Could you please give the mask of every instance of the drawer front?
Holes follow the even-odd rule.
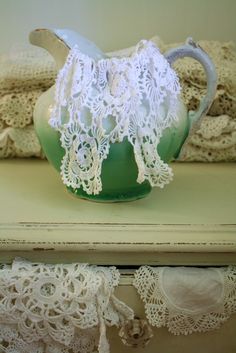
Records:
[[[236,315],[232,315],[230,319],[223,324],[219,329],[201,333],[196,333],[185,336],[184,335],[176,336],[168,332],[167,328],[153,328],[154,335],[149,344],[144,348],[136,348],[124,346],[118,334],[117,329],[113,328],[109,330],[109,340],[111,347],[111,353],[129,353],[133,352],[140,353],[186,353],[236,353]],[[133,308],[136,315],[141,318],[145,318],[144,306],[135,289],[131,284],[121,284],[116,290],[116,296]]]

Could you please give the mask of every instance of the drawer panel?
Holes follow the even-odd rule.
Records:
[[[111,353],[130,353],[134,352],[139,353],[198,353],[236,353],[236,315],[232,315],[230,319],[223,324],[219,329],[201,333],[196,333],[185,336],[184,335],[176,336],[168,332],[167,328],[153,328],[154,336],[146,347],[145,349],[128,347],[124,346],[119,336],[116,328],[109,329],[109,339],[111,346]],[[118,298],[126,302],[131,307],[134,309],[136,315],[141,318],[145,318],[144,307],[135,289],[132,285],[125,284],[119,286],[116,290],[116,294]]]

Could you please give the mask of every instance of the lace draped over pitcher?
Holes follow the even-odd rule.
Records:
[[[71,49],[64,66],[59,73],[56,84],[55,104],[51,116],[50,125],[60,132],[60,140],[65,153],[61,166],[61,173],[63,181],[66,185],[75,189],[80,187],[88,194],[99,194],[102,189],[101,173],[103,161],[108,157],[110,145],[128,139],[133,148],[138,171],[137,182],[142,183],[147,179],[152,186],[164,187],[172,178],[172,170],[160,157],[157,151],[157,146],[164,130],[177,120],[177,108],[180,90],[179,80],[175,72],[153,42],[143,40],[137,44],[133,52],[129,57],[100,59],[97,61],[82,53],[76,46]]]

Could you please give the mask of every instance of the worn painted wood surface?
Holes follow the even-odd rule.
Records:
[[[175,180],[163,190],[154,189],[150,196],[145,199],[129,203],[109,204],[99,204],[77,199],[67,193],[58,175],[45,161],[29,160],[0,161],[0,262],[10,262],[16,255],[33,261],[58,262],[81,262],[122,265],[120,286],[116,289],[116,295],[132,307],[138,317],[145,318],[143,305],[136,291],[132,285],[133,277],[132,265],[138,266],[142,264],[167,265],[222,265],[236,263],[236,164],[174,164]],[[210,353],[236,353],[236,338],[235,334],[236,316],[234,315],[218,330],[207,333],[184,336],[175,336],[169,333],[166,328],[154,329],[154,337],[146,348],[137,348],[135,352],[196,353],[200,351]],[[110,329],[108,333],[110,340],[112,353],[132,353],[134,348],[124,347],[117,334],[117,329]]]
[[[133,202],[125,203],[101,204],[77,199],[69,194],[64,187],[59,176],[46,161],[32,160],[6,160],[0,162],[0,260],[6,262],[17,256],[23,256],[31,260],[57,262],[83,261],[100,264],[138,265],[142,263],[155,264],[202,264],[219,265],[236,262],[236,164],[177,164],[173,164],[175,176],[173,182],[162,190],[155,188],[147,198]]]
[[[117,329],[110,329],[109,336],[111,344],[111,353],[158,353],[200,353],[198,352],[207,353],[236,353],[236,337],[235,333],[236,323],[236,315],[232,315],[230,319],[223,324],[220,329],[202,333],[195,333],[187,336],[179,335],[181,336],[176,336],[168,332],[167,328],[153,328],[154,336],[153,338],[145,349],[141,348],[135,349],[131,347],[124,347],[117,334]],[[125,282],[119,286],[116,291],[116,295],[121,299],[125,301],[129,306],[133,308],[137,316],[145,319],[145,315],[143,305],[134,288]]]

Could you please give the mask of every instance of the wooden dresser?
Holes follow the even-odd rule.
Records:
[[[33,261],[56,263],[85,262],[93,264],[114,265],[119,267],[122,274],[120,284],[116,291],[117,296],[123,300],[133,308],[138,316],[144,317],[143,304],[132,284],[133,270],[143,264],[155,265],[220,266],[236,263],[236,163],[208,164],[197,163],[193,164],[176,163],[172,165],[175,174],[174,181],[162,190],[155,188],[147,198],[133,202],[105,204],[90,202],[78,199],[68,193],[62,183],[58,174],[46,161],[32,160],[6,160],[0,162],[0,262],[8,263],[18,256]],[[169,333],[166,328],[154,329],[155,336],[145,349],[137,348],[135,352],[160,353],[236,353],[236,314],[218,330],[207,333],[184,336],[175,336]],[[109,333],[111,340],[111,353],[125,352],[133,352],[134,349],[123,346],[114,328]]]

